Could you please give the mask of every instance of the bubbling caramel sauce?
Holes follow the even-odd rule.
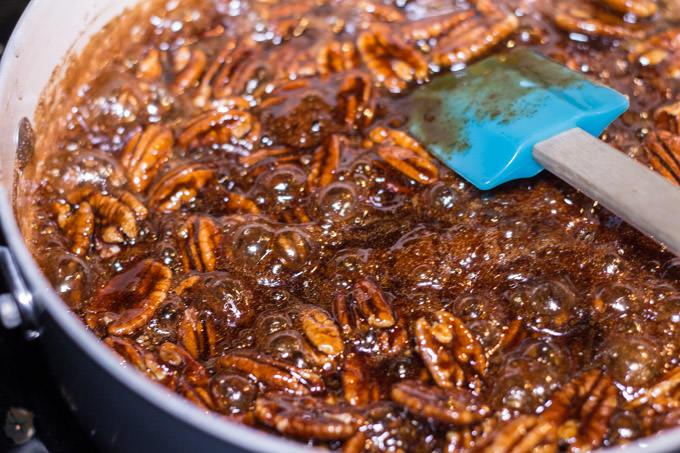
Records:
[[[519,47],[532,49],[631,96],[631,109],[607,129],[602,138],[680,185],[680,28],[675,28],[680,16],[670,2],[648,0],[504,1],[398,0],[206,0],[190,3],[170,2],[136,25],[116,51],[77,87],[40,166],[33,198],[37,208],[32,234],[35,257],[61,297],[95,334],[148,377],[226,418],[314,445],[347,452],[580,451],[625,443],[677,425],[680,419],[680,262],[598,205],[547,173],[482,193],[444,167],[402,129],[409,116],[399,102],[416,88],[488,55]]]

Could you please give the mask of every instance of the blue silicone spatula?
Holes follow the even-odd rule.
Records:
[[[680,255],[680,188],[597,138],[607,126],[630,106],[627,97],[610,88],[592,82],[581,74],[527,50],[520,50],[509,53],[493,56],[472,65],[466,69],[439,77],[427,86],[421,87],[403,101],[409,117],[408,131],[444,163],[480,189],[490,189],[511,180],[532,177],[545,168],[598,202],[641,231],[665,245],[673,253]]]

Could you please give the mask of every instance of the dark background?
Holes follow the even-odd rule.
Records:
[[[61,397],[57,386],[46,369],[36,342],[26,342],[19,331],[6,332],[0,327],[0,452],[25,453],[91,453],[95,451],[85,435],[78,426]],[[0,53],[9,38],[16,22],[29,0],[0,0]]]

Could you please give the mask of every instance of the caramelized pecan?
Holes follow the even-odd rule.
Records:
[[[360,34],[357,40],[357,45],[363,61],[373,76],[375,83],[384,87],[392,93],[400,93],[405,90],[408,84],[412,82],[422,83],[427,80],[428,70],[428,63],[420,52],[409,45],[391,31],[389,27],[382,24],[372,24],[369,30]]]
[[[221,244],[222,235],[222,231],[219,225],[210,217],[194,215],[190,217],[180,228],[177,235],[178,241],[181,245],[180,252],[185,271],[195,270],[203,272],[215,270],[217,258],[216,254]]]
[[[307,396],[291,396],[280,394],[273,394],[268,396],[258,398],[255,404],[255,415],[258,420],[282,433],[305,439],[330,440],[344,440],[352,437],[363,422],[362,417],[353,409],[344,405],[327,403],[319,399]]]
[[[632,402],[633,406],[641,406],[649,403],[652,407],[665,408],[680,408],[680,367],[676,367],[669,372],[657,383],[646,391]]]
[[[463,10],[426,18],[410,22],[403,26],[401,30],[406,38],[412,40],[427,40],[438,37],[444,33],[448,32],[458,25],[473,17],[475,14],[473,10]]]
[[[208,382],[210,375],[209,371],[200,363],[186,350],[177,344],[165,342],[158,349],[158,358],[166,365],[175,369],[186,379],[189,384],[199,386],[205,386]]]
[[[481,346],[475,337],[467,328],[461,320],[445,311],[441,310],[434,313],[434,319],[431,323],[425,318],[421,318],[416,321],[414,328],[416,344],[416,348],[438,386],[445,389],[449,389],[455,386],[461,387],[467,384],[473,384],[471,375],[473,371],[479,375],[484,376],[486,370],[487,362]]]
[[[54,204],[54,208],[57,213],[57,223],[67,237],[72,243],[71,252],[79,256],[84,256],[90,248],[92,235],[94,230],[94,213],[89,203],[85,202],[80,203],[74,213],[68,204],[64,202],[59,202]]]
[[[524,415],[502,425],[494,432],[486,443],[478,448],[472,450],[477,453],[556,453],[558,450],[558,439],[555,426],[551,423],[534,416]]]
[[[174,379],[174,374],[172,370],[164,366],[152,353],[130,339],[117,336],[109,336],[104,338],[104,342],[127,361],[152,379],[170,386]]]
[[[650,133],[644,140],[646,155],[653,169],[674,183],[680,185],[680,136],[664,130],[658,130]]]
[[[182,205],[192,202],[201,190],[214,175],[216,173],[203,164],[193,164],[192,165],[180,166],[166,174],[151,187],[149,194],[150,206],[162,212],[171,212],[179,209]]]
[[[333,305],[334,314],[340,325],[346,339],[354,341],[359,350],[366,352],[373,352],[374,356],[379,357],[378,353],[384,355],[391,356],[401,353],[408,345],[408,335],[402,320],[398,318],[393,308],[380,288],[368,278],[359,281],[354,285],[349,298],[341,293],[337,295]]]
[[[347,144],[347,138],[333,133],[315,152],[310,163],[310,168],[307,181],[308,190],[325,187],[334,179],[335,173],[339,165],[342,150]]]
[[[191,356],[195,359],[207,360],[215,354],[215,346],[217,335],[213,320],[203,311],[200,312],[193,307],[188,307],[184,312],[178,328],[178,339]]]
[[[160,58],[160,52],[156,49],[151,49],[142,60],[141,59],[137,67],[137,76],[140,78],[151,81],[159,80],[162,75],[163,70]]]
[[[174,56],[173,61],[174,70],[176,74],[175,78],[171,86],[171,91],[176,95],[180,95],[192,88],[198,85],[207,63],[207,58],[204,52],[199,49],[190,49],[186,45],[177,51]]]
[[[360,66],[360,59],[355,46],[352,42],[331,41],[328,45],[322,47],[317,57],[317,65],[319,74],[324,75],[336,72],[340,72],[357,68]]]
[[[126,169],[129,179],[129,183],[136,192],[142,192],[147,188],[158,171],[171,155],[174,142],[174,138],[170,129],[164,126],[153,124],[148,127],[142,132],[135,134],[125,147],[121,156],[121,163]]]
[[[208,147],[230,145],[245,145],[249,148],[259,142],[260,124],[250,113],[241,110],[233,109],[225,110],[216,110],[205,112],[187,121],[183,126],[183,131],[178,139],[178,144],[189,149],[193,149],[201,147]]]
[[[598,2],[618,12],[625,14],[631,14],[639,18],[646,18],[654,15],[657,11],[657,6],[654,0],[598,0]]]
[[[514,14],[506,14],[501,17],[496,16],[471,19],[454,28],[447,34],[442,37],[432,51],[432,61],[439,66],[446,67],[452,67],[467,63],[482,56],[504,40],[519,27],[519,21]]]
[[[660,128],[673,133],[674,134],[680,134],[680,102],[675,102],[675,103],[658,108],[654,113],[654,120],[656,125]]]
[[[104,227],[102,233],[102,238],[105,242],[114,243],[124,242],[125,238],[134,239],[137,237],[139,231],[137,223],[137,213],[133,208],[137,207],[137,203],[134,203],[132,208],[125,203],[111,196],[97,192],[88,198],[89,203],[98,215],[102,218]],[[129,203],[136,199],[130,194],[126,198]]]
[[[564,1],[557,4],[554,19],[556,25],[565,31],[598,38],[623,38],[637,36],[636,30],[622,19],[607,12],[589,3],[581,1],[576,2],[568,1]]]
[[[391,394],[392,400],[403,406],[416,416],[437,421],[443,423],[448,423],[456,425],[470,425],[480,421],[489,414],[489,409],[476,395],[461,389],[442,389],[424,384],[418,381],[401,381],[392,388]]]
[[[337,96],[338,111],[343,115],[345,123],[351,130],[356,127],[363,128],[371,125],[375,116],[376,98],[370,76],[364,72],[350,71],[344,78]]]
[[[298,396],[302,396],[323,391],[325,387],[322,379],[316,374],[310,370],[299,368],[271,358],[257,352],[248,350],[235,350],[229,352],[218,359],[216,363],[217,367],[224,371],[238,371],[253,377],[262,385],[271,390],[283,391]]]
[[[310,306],[303,309],[298,316],[302,331],[308,340],[318,353],[324,356],[321,362],[326,363],[342,354],[344,349],[344,345],[340,330],[337,325],[325,311],[318,307]]]
[[[370,370],[360,356],[355,353],[347,354],[343,368],[342,375],[343,392],[346,402],[353,406],[365,406],[380,399],[379,390],[375,381],[370,375]]]
[[[680,52],[680,28],[671,28],[671,29],[655,34],[644,40],[636,43],[632,46],[628,58],[631,63],[635,62],[643,67],[652,67],[664,75],[675,79],[680,78],[680,60],[678,56]]]
[[[618,392],[612,379],[598,370],[591,370],[583,373],[570,381],[553,395],[550,404],[541,416],[541,420],[548,421],[559,427],[557,432],[562,440],[568,443],[571,451],[581,451],[595,448],[601,444],[607,432],[610,418],[617,406]]]
[[[414,180],[424,184],[430,184],[436,181],[439,177],[438,168],[427,151],[414,139],[404,132],[379,126],[370,131],[370,136],[371,140],[378,144],[377,153],[385,162],[397,170]]]
[[[88,311],[100,315],[100,319],[107,323],[107,331],[112,335],[128,335],[133,333],[151,319],[157,309],[165,299],[170,288],[172,276],[171,270],[166,266],[149,258],[134,265],[111,279],[107,284],[96,293],[89,304]]]

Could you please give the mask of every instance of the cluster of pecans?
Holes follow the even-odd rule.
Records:
[[[680,263],[581,195],[547,176],[482,194],[445,168],[401,128],[409,114],[400,110],[400,99],[446,70],[456,70],[494,51],[529,46],[634,96],[632,110],[603,137],[680,185],[680,29],[671,10],[653,0],[503,1],[258,0],[231,2],[205,0],[199,10],[172,9],[156,13],[141,41],[133,40],[81,90],[57,139],[38,192],[37,257],[62,297],[113,350],[150,378],[225,418],[323,447],[348,452],[521,452],[583,451],[627,442],[679,424],[680,384]]]

